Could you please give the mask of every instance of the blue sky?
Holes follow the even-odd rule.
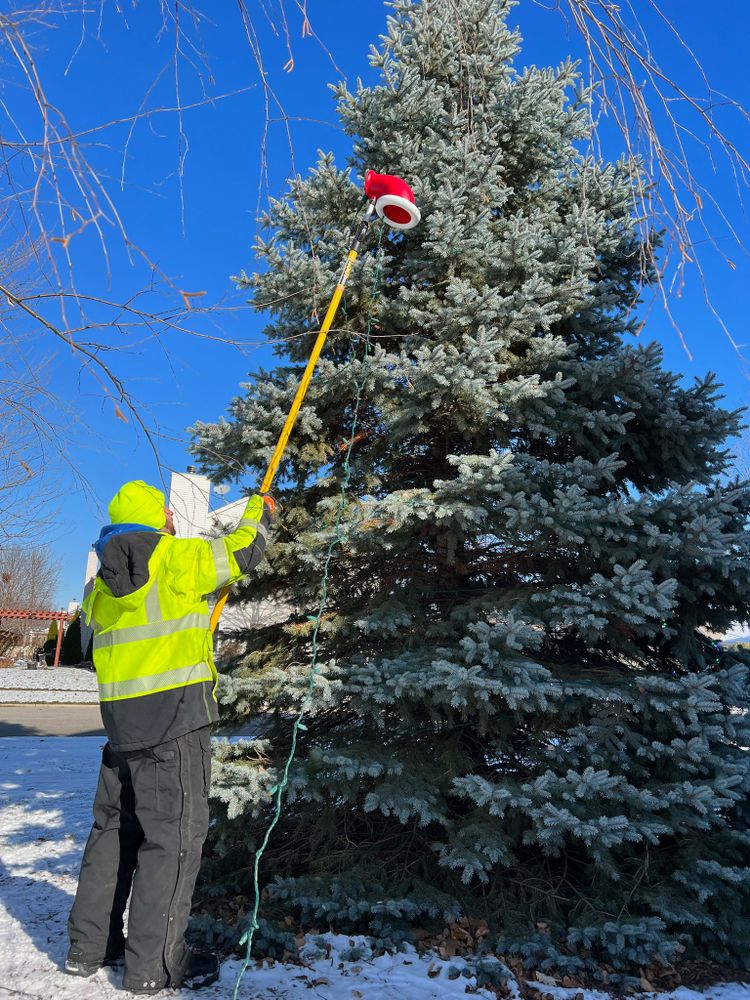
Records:
[[[249,372],[273,360],[262,344],[263,319],[244,308],[229,276],[253,268],[252,247],[261,173],[260,152],[264,121],[263,94],[234,3],[220,1],[209,6],[214,23],[200,26],[214,81],[207,86],[212,96],[253,88],[183,114],[189,144],[184,163],[184,232],[176,167],[179,151],[177,116],[167,112],[139,122],[127,146],[124,189],[119,184],[129,126],[112,126],[88,153],[115,193],[130,235],[187,291],[206,291],[205,302],[227,298],[234,310],[219,317],[220,334],[245,341],[246,351],[172,333],[160,343],[141,343],[134,333],[111,341],[127,349],[113,363],[161,429],[160,454],[165,470],[188,465],[185,428],[195,420],[216,420]],[[100,27],[96,16],[64,18],[37,40],[39,64],[52,95],[76,130],[135,114],[158,71],[169,62],[173,38],[159,35],[158,4],[143,4],[120,12],[106,4]],[[52,539],[63,564],[58,600],[61,605],[79,596],[87,548],[98,532],[109,496],[128,478],[159,480],[158,464],[141,434],[115,418],[112,405],[92,378],[81,377],[67,353],[56,348],[50,367],[54,389],[73,400],[79,415],[68,432],[69,451],[88,479],[87,490],[66,483]],[[303,173],[315,162],[317,149],[333,150],[342,163],[350,145],[337,126],[329,84],[340,76],[315,38],[300,38],[300,17],[288,10],[295,66],[291,74],[282,71],[289,54],[252,4],[269,75],[288,115],[310,120],[292,122],[295,169]],[[690,361],[662,308],[655,305],[643,336],[664,344],[667,365],[690,380],[710,369],[717,372],[732,406],[749,403],[747,372],[708,309],[695,271],[687,271],[688,285],[673,307],[694,358]],[[714,86],[750,107],[750,82],[746,73],[750,10],[741,0],[724,0],[710,19],[704,5],[667,0],[661,5],[700,58]],[[349,80],[375,78],[367,63],[367,49],[384,27],[386,8],[379,0],[308,0],[311,24]],[[519,64],[549,65],[583,53],[580,39],[557,15],[528,0],[521,0],[510,19],[521,26],[525,40]],[[737,342],[747,342],[744,289],[750,286],[749,260],[724,237],[722,244],[737,266],[734,271],[707,247],[703,261],[714,303]],[[739,230],[748,229],[729,170],[719,160],[716,174],[696,143],[696,169]],[[267,149],[268,182],[260,196],[281,194],[291,167],[289,147],[282,124],[271,125]],[[106,270],[94,240],[83,236],[76,247],[79,282],[92,291],[107,291]],[[111,295],[121,297],[142,288],[144,271],[132,266],[114,238]],[[655,37],[656,52],[667,70],[691,85],[696,81],[684,50],[661,34]],[[159,80],[149,98],[150,108],[174,106],[174,78],[169,72]],[[201,99],[200,76],[185,63],[181,80],[183,104]],[[728,113],[723,121],[746,150],[749,129]],[[611,129],[604,129],[605,153],[616,159],[622,143]],[[35,356],[50,356],[50,346],[39,341]]]

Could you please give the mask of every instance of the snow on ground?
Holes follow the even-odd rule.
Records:
[[[90,813],[103,740],[95,737],[57,738],[13,737],[0,740],[0,1000],[91,1000],[132,997],[120,989],[120,970],[101,970],[91,979],[72,978],[60,971],[67,949],[66,920],[73,897],[81,854],[90,826]],[[325,935],[331,947],[330,957],[309,963],[308,967],[278,964],[257,968],[253,962],[245,975],[238,996],[246,1000],[457,1000],[467,996],[475,981],[466,978],[448,979],[449,966],[461,967],[459,958],[449,962],[410,953],[344,963],[338,955],[355,941],[347,936]],[[213,1000],[230,1000],[240,965],[239,961],[225,961],[218,984],[197,994],[181,991],[167,991],[159,995],[174,1000],[198,996]],[[682,988],[664,996],[650,995],[648,1000],[750,1000],[750,988],[735,984],[712,988],[704,995]],[[557,1000],[567,1000],[582,991],[544,987]],[[584,1000],[604,1000],[606,995],[588,991]],[[481,989],[469,995],[490,1000],[493,994]]]
[[[93,671],[74,667],[59,667],[33,670],[18,668],[8,668],[0,669],[0,703],[75,703],[98,704],[98,696],[96,676]]]

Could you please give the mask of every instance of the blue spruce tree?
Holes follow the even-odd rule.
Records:
[[[719,651],[705,636],[749,615],[748,487],[728,480],[726,440],[739,429],[739,415],[723,408],[712,376],[688,388],[663,368],[660,347],[635,340],[643,258],[632,207],[637,164],[599,162],[585,153],[590,128],[574,67],[516,69],[520,37],[507,26],[508,1],[452,0],[398,1],[373,62],[381,71],[379,86],[336,87],[339,116],[353,144],[346,170],[325,155],[267,214],[268,237],[257,242],[258,271],[239,279],[263,314],[280,366],[257,376],[230,405],[230,420],[195,427],[195,454],[216,481],[236,478],[239,465],[262,478],[351,236],[366,168],[401,174],[412,183],[424,216],[419,229],[384,235],[380,253],[361,260],[286,454],[277,490],[282,509],[267,563],[252,581],[252,594],[277,601],[281,619],[242,635],[241,651],[226,661],[220,697],[230,722],[265,712],[261,738],[219,748],[214,792],[216,816],[204,890],[234,912],[247,901],[253,855],[272,814],[271,794],[290,744],[292,715],[306,695],[324,555],[334,534],[343,476],[349,476],[319,635],[318,675],[280,821],[264,858],[262,915],[268,922],[292,914],[305,926],[369,931],[381,940],[404,938],[412,926],[439,926],[462,915],[488,920],[490,944],[540,967],[576,972],[604,961],[619,970],[685,958],[747,963],[750,934],[750,781],[748,672],[742,655]]]

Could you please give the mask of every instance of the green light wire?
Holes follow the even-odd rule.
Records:
[[[290,769],[296,755],[298,732],[307,728],[303,720],[313,698],[315,681],[318,671],[318,637],[324,611],[327,603],[329,570],[334,550],[344,539],[341,523],[351,476],[350,460],[359,420],[362,395],[368,373],[371,350],[371,330],[375,303],[379,295],[382,266],[382,242],[385,224],[381,223],[379,231],[376,252],[377,262],[373,278],[365,337],[364,357],[360,379],[355,384],[356,389],[353,419],[343,467],[343,474],[333,536],[327,547],[320,584],[320,598],[317,614],[308,618],[314,623],[312,633],[312,650],[308,688],[293,726],[292,745],[280,780],[270,792],[276,797],[275,813],[255,857],[254,870],[254,905],[249,928],[240,938],[239,945],[246,944],[246,953],[239,972],[231,1000],[237,1000],[242,979],[249,965],[255,931],[259,928],[258,915],[260,904],[259,865],[271,835],[281,816],[283,794],[287,787]]]

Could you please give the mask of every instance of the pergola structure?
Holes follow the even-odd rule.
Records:
[[[0,623],[4,620],[21,620],[57,622],[57,640],[53,667],[58,668],[64,628],[65,622],[71,621],[74,615],[64,611],[13,609],[0,609]]]

